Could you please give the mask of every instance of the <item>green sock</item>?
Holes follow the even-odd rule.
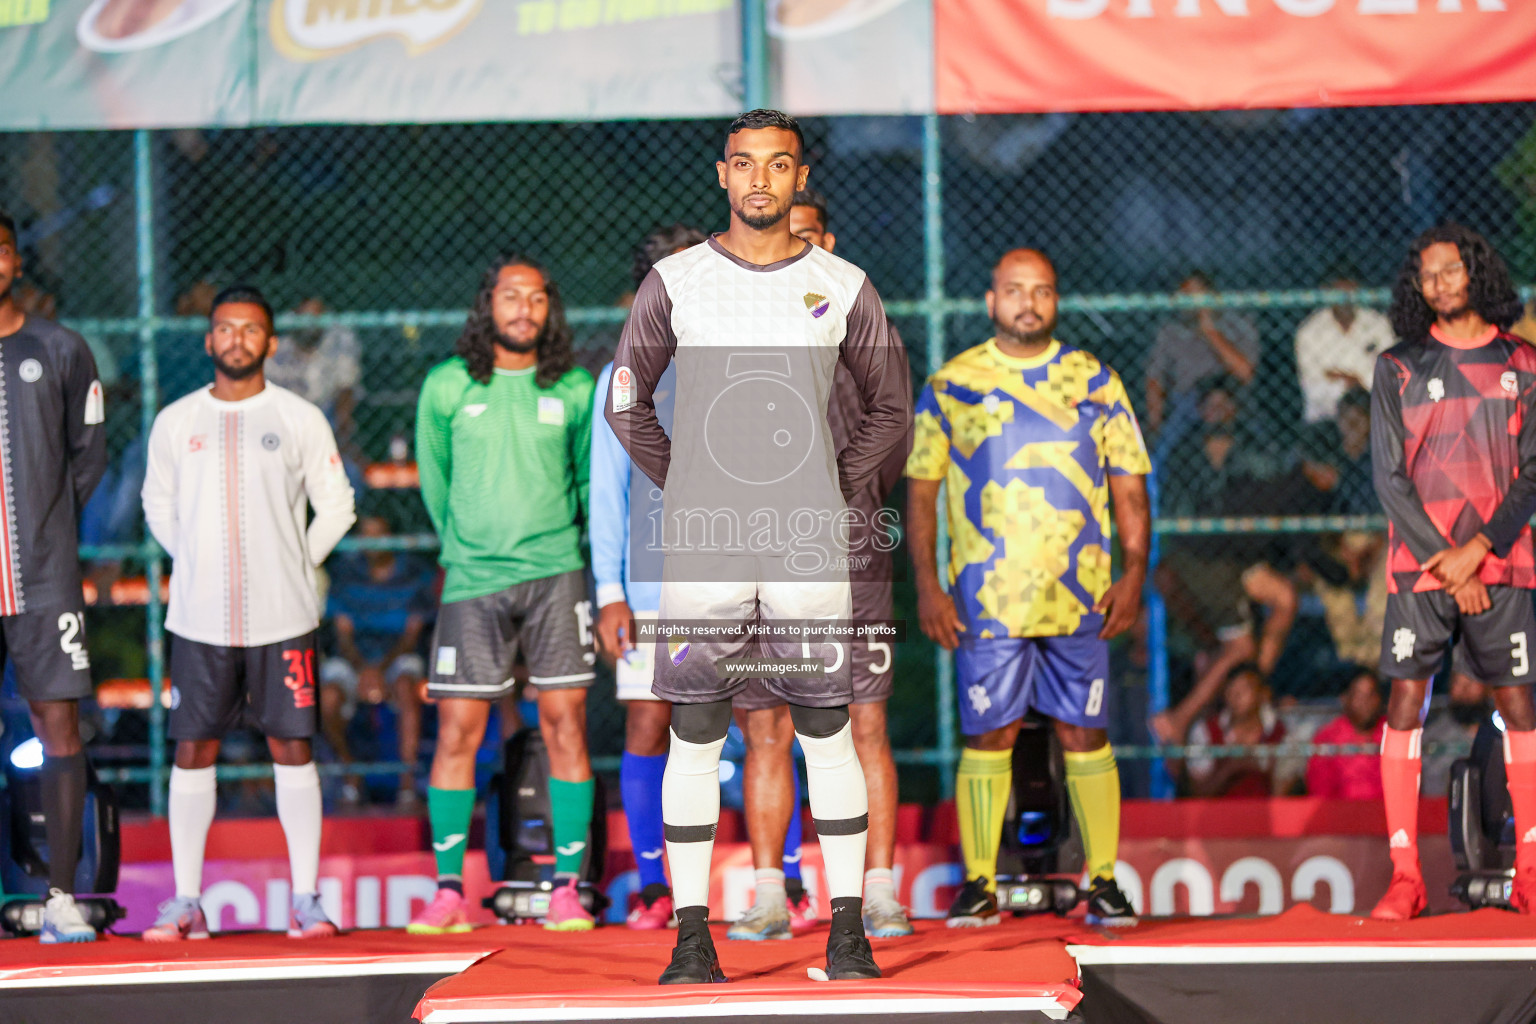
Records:
[[[437,869],[439,880],[461,881],[464,861],[476,793],[475,789],[443,789],[428,787],[428,810]]]
[[[556,850],[555,872],[557,876],[573,877],[579,875],[588,840],[592,817],[595,786],[592,778],[578,783],[551,778],[549,782],[552,811],[553,840]]]

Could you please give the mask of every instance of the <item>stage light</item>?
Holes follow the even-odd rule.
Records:
[[[730,782],[735,777],[737,769],[736,765],[731,761],[722,759],[719,766],[719,779],[720,783],[725,784]]]
[[[43,747],[39,738],[33,737],[17,745],[11,752],[10,759],[12,766],[19,770],[35,770],[42,766],[44,758]]]

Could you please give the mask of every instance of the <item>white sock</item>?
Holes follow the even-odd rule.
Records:
[[[854,747],[850,722],[831,737],[815,738],[796,732],[805,756],[809,801],[821,848],[828,889],[827,900],[861,897],[868,824],[868,806],[866,782]]]
[[[755,904],[762,906],[787,906],[787,896],[785,888],[785,873],[778,869],[756,869],[755,874]]]
[[[684,741],[671,731],[670,748],[662,784],[662,806],[667,855],[676,908],[707,906],[713,843],[720,807],[719,762],[725,739],[702,745]]]
[[[878,899],[895,901],[895,893],[893,869],[870,869],[864,873],[864,894],[866,902]]]
[[[216,768],[188,769],[173,766],[169,784],[168,822],[173,860],[173,873],[178,897],[198,899],[200,895],[207,834],[216,812]]]
[[[314,762],[298,766],[274,765],[277,813],[284,833],[289,853],[292,892],[295,896],[317,893],[322,821],[322,800],[318,772]]]

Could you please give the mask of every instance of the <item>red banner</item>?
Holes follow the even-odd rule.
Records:
[[[1536,98],[1536,5],[1526,0],[943,0],[934,4],[937,108],[940,113],[1153,110],[1332,106],[1526,100]]]

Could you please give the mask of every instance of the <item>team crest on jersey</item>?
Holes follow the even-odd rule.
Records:
[[[1437,403],[1443,399],[1445,395],[1445,391],[1443,381],[1437,377],[1429,380],[1427,384],[1427,392],[1428,396],[1432,401]]]
[[[562,426],[565,421],[565,408],[563,400],[557,397],[547,396],[540,396],[538,399],[537,416],[539,424]]]
[[[810,312],[813,318],[820,318],[828,311],[830,304],[825,296],[812,292],[807,292],[804,297],[805,306]]]
[[[261,439],[261,443],[263,448],[268,451],[276,451],[280,445],[280,437],[275,433],[268,432]]]
[[[38,381],[42,375],[42,365],[36,358],[29,358],[24,360],[19,364],[18,373],[21,380],[29,383]]]
[[[1500,383],[1503,389],[1510,394],[1515,394],[1517,387],[1517,375],[1514,371],[1510,370],[1502,373],[1500,377]]]
[[[207,435],[203,434],[197,434],[190,436],[188,444],[188,449],[189,453],[194,453],[202,451],[206,446]]]
[[[687,656],[691,648],[691,643],[680,637],[674,636],[668,639],[668,649],[670,658],[674,666],[680,666]]]

